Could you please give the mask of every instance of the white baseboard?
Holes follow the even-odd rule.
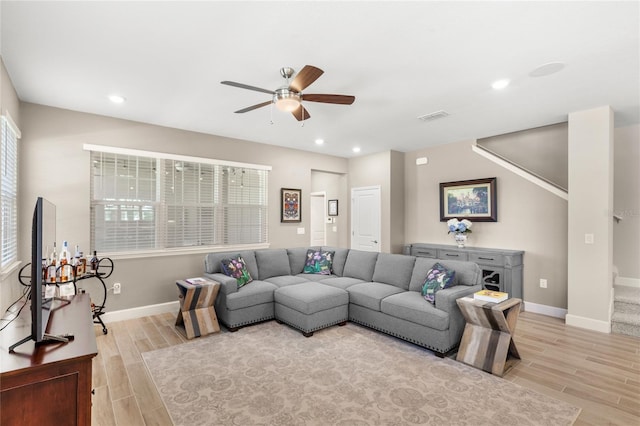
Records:
[[[611,334],[611,321],[605,321],[569,314],[567,314],[565,318],[565,323],[568,325],[586,329]]]
[[[144,306],[133,308],[110,312],[107,312],[101,316],[102,320],[106,323],[138,318],[147,316],[160,314],[168,312],[175,313],[179,312],[179,301],[169,302],[160,304]]]
[[[615,280],[615,285],[627,286],[631,287],[640,288],[640,279],[636,278],[622,277],[618,276]]]
[[[534,303],[525,301],[524,304],[524,311],[540,314],[558,318],[564,319],[567,314],[567,309],[559,308],[551,306],[539,304]]]

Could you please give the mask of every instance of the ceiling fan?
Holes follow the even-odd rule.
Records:
[[[234,112],[237,113],[245,113],[274,103],[280,110],[291,112],[298,121],[302,121],[311,117],[302,104],[302,101],[349,105],[355,101],[355,97],[347,95],[325,94],[303,94],[302,91],[314,82],[325,72],[320,69],[306,64],[295,76],[289,84],[289,80],[295,72],[293,68],[289,67],[285,67],[281,68],[280,73],[287,83],[274,91],[231,81],[222,81],[221,84],[271,94],[272,100],[253,105]]]

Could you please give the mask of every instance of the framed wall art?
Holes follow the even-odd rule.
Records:
[[[467,219],[473,222],[497,222],[497,204],[496,177],[491,178],[461,181],[440,183],[440,221],[446,221],[453,218],[463,219]]]
[[[338,200],[336,199],[332,200],[328,200],[328,215],[331,216],[338,216]]]
[[[301,190],[297,189],[281,188],[281,223],[294,223],[301,222]]]

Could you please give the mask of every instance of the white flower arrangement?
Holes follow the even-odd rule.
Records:
[[[447,225],[449,230],[448,233],[463,234],[472,233],[471,229],[472,225],[472,222],[466,219],[459,221],[456,217],[447,221]]]

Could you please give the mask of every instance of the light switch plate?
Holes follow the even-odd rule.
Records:
[[[585,244],[594,244],[594,234],[585,234]]]
[[[305,233],[305,229],[304,227],[301,227],[297,228],[297,234],[300,235],[304,235]]]

